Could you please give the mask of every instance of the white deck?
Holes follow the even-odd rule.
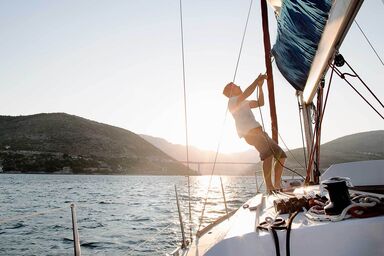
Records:
[[[384,234],[384,216],[360,219],[350,219],[337,222],[321,222],[309,221],[301,212],[293,221],[290,241],[291,255],[322,255],[384,255],[384,246],[383,242]],[[245,209],[241,207],[234,216],[216,226],[200,238],[196,240],[186,254],[195,256],[202,255],[222,256],[231,255],[245,255],[271,256],[275,255],[275,247],[273,239],[270,233],[266,231],[256,231],[256,226],[268,216],[273,216],[276,214],[273,206],[273,200],[283,195],[273,195],[269,196],[264,196],[264,203],[256,210]],[[286,230],[277,231],[279,239],[280,251],[281,255],[286,255]],[[247,203],[249,204],[251,200],[259,201],[261,195],[257,195]],[[287,220],[288,214],[279,216]],[[310,190],[317,190],[319,187],[311,187]]]
[[[337,176],[342,177],[348,177],[351,181],[354,186],[376,186],[384,184],[384,160],[371,160],[367,161],[352,162],[337,164],[333,165],[326,170],[324,174],[321,175],[321,181]]]
[[[326,221],[322,222],[309,220],[303,213],[299,213],[292,223],[290,241],[290,255],[299,256],[312,256],[336,255],[340,256],[361,255],[384,255],[384,216],[365,218],[353,218],[335,222]],[[178,255],[198,256],[202,255],[221,256],[238,255],[245,256],[249,255],[266,256],[276,255],[274,239],[270,232],[257,230],[257,226],[268,217],[275,217],[276,213],[273,204],[273,200],[293,196],[282,193],[266,196],[259,194],[247,201],[243,206],[239,208],[233,216],[228,219],[211,225],[202,233],[201,237],[196,239],[186,251],[180,251]],[[384,184],[384,161],[366,161],[347,164],[342,164],[331,166],[322,179],[329,176],[351,176],[352,184],[367,185],[372,182],[356,177],[358,171],[369,171],[369,176],[375,176],[375,184],[380,185]],[[286,230],[277,230],[279,241],[280,255],[286,255]],[[296,189],[293,195],[298,196],[311,193],[319,194],[319,186],[311,186],[309,187]],[[350,193],[364,194],[384,198],[384,195],[360,192],[350,190]],[[287,221],[288,214],[279,215]]]

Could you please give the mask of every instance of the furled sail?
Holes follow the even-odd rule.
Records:
[[[284,1],[276,0],[268,0],[278,15],[278,28],[276,42],[272,50],[277,66],[282,74],[292,86],[298,90],[303,91],[304,98],[305,102],[311,102],[314,96],[320,80],[324,75],[328,69],[328,64],[340,46],[363,1],[364,0],[288,0]]]
[[[277,66],[282,74],[295,89],[303,91],[309,72],[309,71],[324,29],[332,2],[331,0],[291,0],[289,1],[283,1],[278,18],[278,31],[276,41],[272,51]]]

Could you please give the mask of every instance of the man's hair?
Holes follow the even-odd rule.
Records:
[[[232,88],[233,83],[231,83],[233,82],[229,83],[224,87],[223,92],[224,95],[229,98],[231,96]]]

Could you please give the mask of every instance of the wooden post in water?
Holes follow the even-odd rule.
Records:
[[[72,218],[73,236],[74,244],[74,255],[77,256],[81,256],[81,252],[80,245],[79,237],[77,223],[77,218],[76,213],[75,204],[72,203],[70,206],[71,210]]]
[[[269,30],[268,19],[268,13],[266,0],[261,0],[261,10],[262,18],[263,34],[264,44],[265,58],[265,62],[268,78],[267,77],[268,92],[270,111],[272,131],[272,139],[278,144],[278,127],[276,111],[275,102],[274,86],[272,69],[271,58],[271,50]]]

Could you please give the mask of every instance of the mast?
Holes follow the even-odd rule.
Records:
[[[310,161],[311,150],[313,146],[314,140],[314,134],[311,119],[311,111],[310,104],[306,104],[304,101],[302,92],[299,92],[300,106],[301,104],[302,110],[302,115],[304,126],[304,130],[306,145],[307,153],[308,157],[308,161]],[[307,162],[310,167],[311,171],[310,181],[314,181],[314,174],[312,170],[312,163]]]
[[[267,5],[266,0],[261,0],[261,12],[262,16],[263,36],[264,44],[265,58],[265,62],[268,79],[267,77],[268,94],[270,107],[271,124],[272,130],[272,139],[278,144],[278,127],[276,111],[275,103],[274,86],[272,69],[271,58],[271,50],[269,30]]]

